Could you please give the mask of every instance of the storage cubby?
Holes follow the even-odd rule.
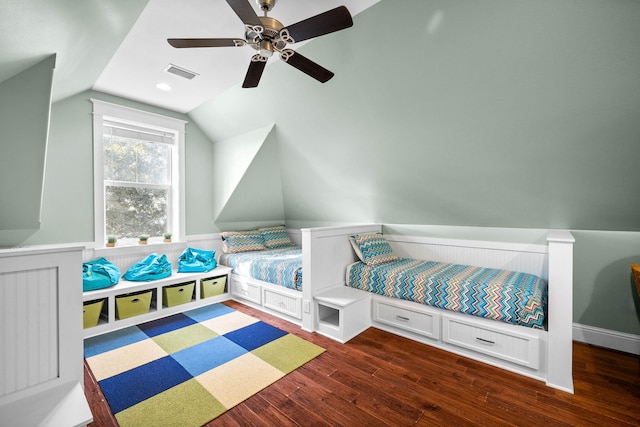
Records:
[[[318,314],[319,322],[338,328],[340,327],[340,309],[324,305],[323,303],[318,303]]]
[[[342,343],[346,342],[366,329],[370,326],[371,308],[371,294],[367,292],[344,286],[334,288],[330,289],[314,297],[316,314],[316,320],[315,325],[318,332]]]

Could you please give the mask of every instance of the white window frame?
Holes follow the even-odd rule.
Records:
[[[185,234],[185,130],[187,121],[156,114],[95,99],[91,99],[93,107],[94,177],[94,240],[97,248],[105,246],[105,191],[103,147],[104,121],[118,122],[174,134],[174,146],[172,152],[172,163],[171,167],[172,185],[170,205],[168,209],[168,223],[174,241],[184,240]],[[152,244],[163,240],[151,238],[148,242]]]

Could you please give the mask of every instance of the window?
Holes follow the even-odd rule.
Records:
[[[184,234],[184,134],[185,121],[136,110],[92,99],[94,106],[94,169],[95,239],[97,248],[102,246],[110,234],[116,236],[120,245],[135,244],[141,234],[148,234],[150,244],[160,240],[165,231],[172,233],[174,239],[180,239]]]

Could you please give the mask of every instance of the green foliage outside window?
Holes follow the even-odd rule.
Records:
[[[137,238],[141,234],[148,234],[152,236],[161,236],[167,230],[167,190],[154,190],[141,188],[121,187],[106,187],[106,234],[125,238]]]
[[[105,231],[107,235],[114,235],[120,238],[136,238],[141,234],[148,234],[152,236],[161,236],[168,228],[168,218],[171,159],[171,147],[167,144],[110,135],[105,135],[104,144],[105,213]]]

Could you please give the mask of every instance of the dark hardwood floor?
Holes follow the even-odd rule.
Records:
[[[309,426],[318,425],[353,426],[449,426],[472,425],[501,426],[640,426],[640,357],[577,343],[573,345],[575,395],[569,394],[547,387],[543,383],[372,328],[343,345],[317,334],[305,332],[295,325],[233,301],[227,301],[227,305],[315,343],[327,349],[323,354],[212,421],[206,426]],[[90,426],[97,427],[118,425],[85,363],[85,391],[95,420]]]

